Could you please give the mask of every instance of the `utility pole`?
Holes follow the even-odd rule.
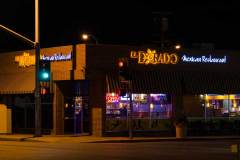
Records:
[[[35,94],[34,92],[35,100],[35,132],[34,136],[36,137],[41,136],[41,102],[39,80],[39,67],[40,55],[40,51],[39,32],[39,0],[35,0],[35,42],[24,36],[4,26],[0,24],[0,29],[5,31],[22,40],[28,43],[32,46],[34,46],[35,52]]]
[[[39,71],[40,52],[39,32],[39,0],[35,0],[35,65],[36,63],[35,68],[35,135],[33,136],[37,137],[41,136],[41,99],[40,94]]]

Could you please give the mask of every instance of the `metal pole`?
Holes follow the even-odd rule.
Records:
[[[39,43],[39,0],[35,0],[35,43]]]
[[[207,94],[205,94],[204,97],[204,115],[205,123],[207,120],[207,111],[206,98]]]
[[[230,94],[228,92],[228,118],[230,121],[230,111],[231,113],[230,106]]]
[[[130,109],[129,116],[129,138],[132,139],[133,139],[133,111],[132,96],[132,77],[131,73],[132,75],[131,65],[129,59],[128,60],[129,78],[130,78],[129,81],[129,89],[130,103],[130,107],[129,111]]]
[[[237,160],[240,160],[240,147],[238,142],[237,145]]]
[[[0,25],[0,29],[1,29],[9,33],[22,40],[32,45],[33,47],[35,44],[35,42],[34,42],[28,38],[10,29],[2,25]]]
[[[77,101],[77,97],[75,97],[74,100],[74,110],[73,115],[74,113],[73,117],[74,123],[74,135],[78,134],[77,133],[77,127],[76,122],[77,118],[76,113],[76,105],[79,105],[75,102]]]
[[[39,43],[36,43],[35,50],[36,53],[34,54],[36,55],[35,59],[36,63],[35,70],[35,136],[41,136],[41,104],[40,89],[39,76],[38,72],[39,74],[39,69],[40,49]]]
[[[39,69],[40,51],[39,34],[39,1],[37,0],[35,0],[35,65],[36,63],[35,68],[35,136],[41,136],[41,102],[39,80]]]
[[[83,120],[84,122],[84,116],[83,118],[84,114],[84,108],[82,103],[81,110],[80,114],[81,112],[81,118],[80,116],[81,120],[81,129],[80,133],[83,134],[84,132],[84,125],[83,127],[84,123]]]
[[[132,99],[132,93],[131,89],[130,90],[129,94],[130,98],[130,105],[129,120],[129,138],[132,139],[133,137],[133,125],[132,127],[133,114]],[[130,85],[129,83],[130,87],[129,88],[131,88],[131,81],[130,79]]]

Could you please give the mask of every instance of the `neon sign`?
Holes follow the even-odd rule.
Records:
[[[106,96],[106,102],[109,103],[118,103],[119,102],[119,98],[118,94],[111,93],[107,93]]]
[[[147,49],[147,52],[141,51],[131,51],[130,58],[134,58],[138,59],[138,64],[147,64],[145,65],[152,64],[177,64],[179,60],[177,54],[173,53],[172,54],[166,53],[157,53],[156,50],[153,50]]]
[[[24,51],[23,55],[15,56],[15,62],[18,62],[19,63],[19,67],[27,67],[35,65],[35,55],[30,55],[29,53],[25,52]]]
[[[189,63],[227,63],[227,58],[226,56],[220,57],[222,58],[216,57],[211,56],[213,55],[203,56],[198,56],[200,57],[192,56],[188,56],[184,54],[181,58],[182,62]]]
[[[21,55],[17,56],[15,56],[15,62],[18,62],[19,63],[19,67],[27,67],[35,65],[35,55],[30,55],[30,53],[25,52]],[[57,53],[53,55],[48,56],[44,55],[40,55],[40,59],[42,60],[53,61],[62,61],[71,60],[72,58],[72,54],[71,52],[69,53],[65,55],[64,55],[61,53]]]
[[[51,61],[60,61],[71,60],[72,56],[72,53],[71,52],[66,55],[61,54],[63,53],[57,53],[53,55],[48,56],[44,55],[41,55],[40,59],[42,60]]]

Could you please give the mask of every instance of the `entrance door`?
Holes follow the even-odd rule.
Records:
[[[65,134],[80,134],[89,132],[88,125],[89,127],[88,120],[89,116],[88,115],[88,104],[87,97],[77,96],[75,97],[65,97],[64,102],[65,106],[64,107],[64,130]]]
[[[64,133],[67,134],[76,134],[89,133],[89,125],[90,119],[89,121],[88,97],[89,93],[88,92],[89,85],[88,81],[84,80],[85,81],[58,81],[57,84],[61,92],[60,92],[64,101],[63,107],[62,105],[60,106],[64,108]],[[61,98],[61,103],[59,104],[62,104],[62,100]]]

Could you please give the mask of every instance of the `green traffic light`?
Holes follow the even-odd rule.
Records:
[[[39,77],[40,75],[39,79],[40,77],[40,81],[49,81],[50,77],[49,73],[45,71],[42,72],[41,71]]]
[[[48,79],[49,78],[49,74],[46,72],[45,71],[42,75],[43,79]]]

